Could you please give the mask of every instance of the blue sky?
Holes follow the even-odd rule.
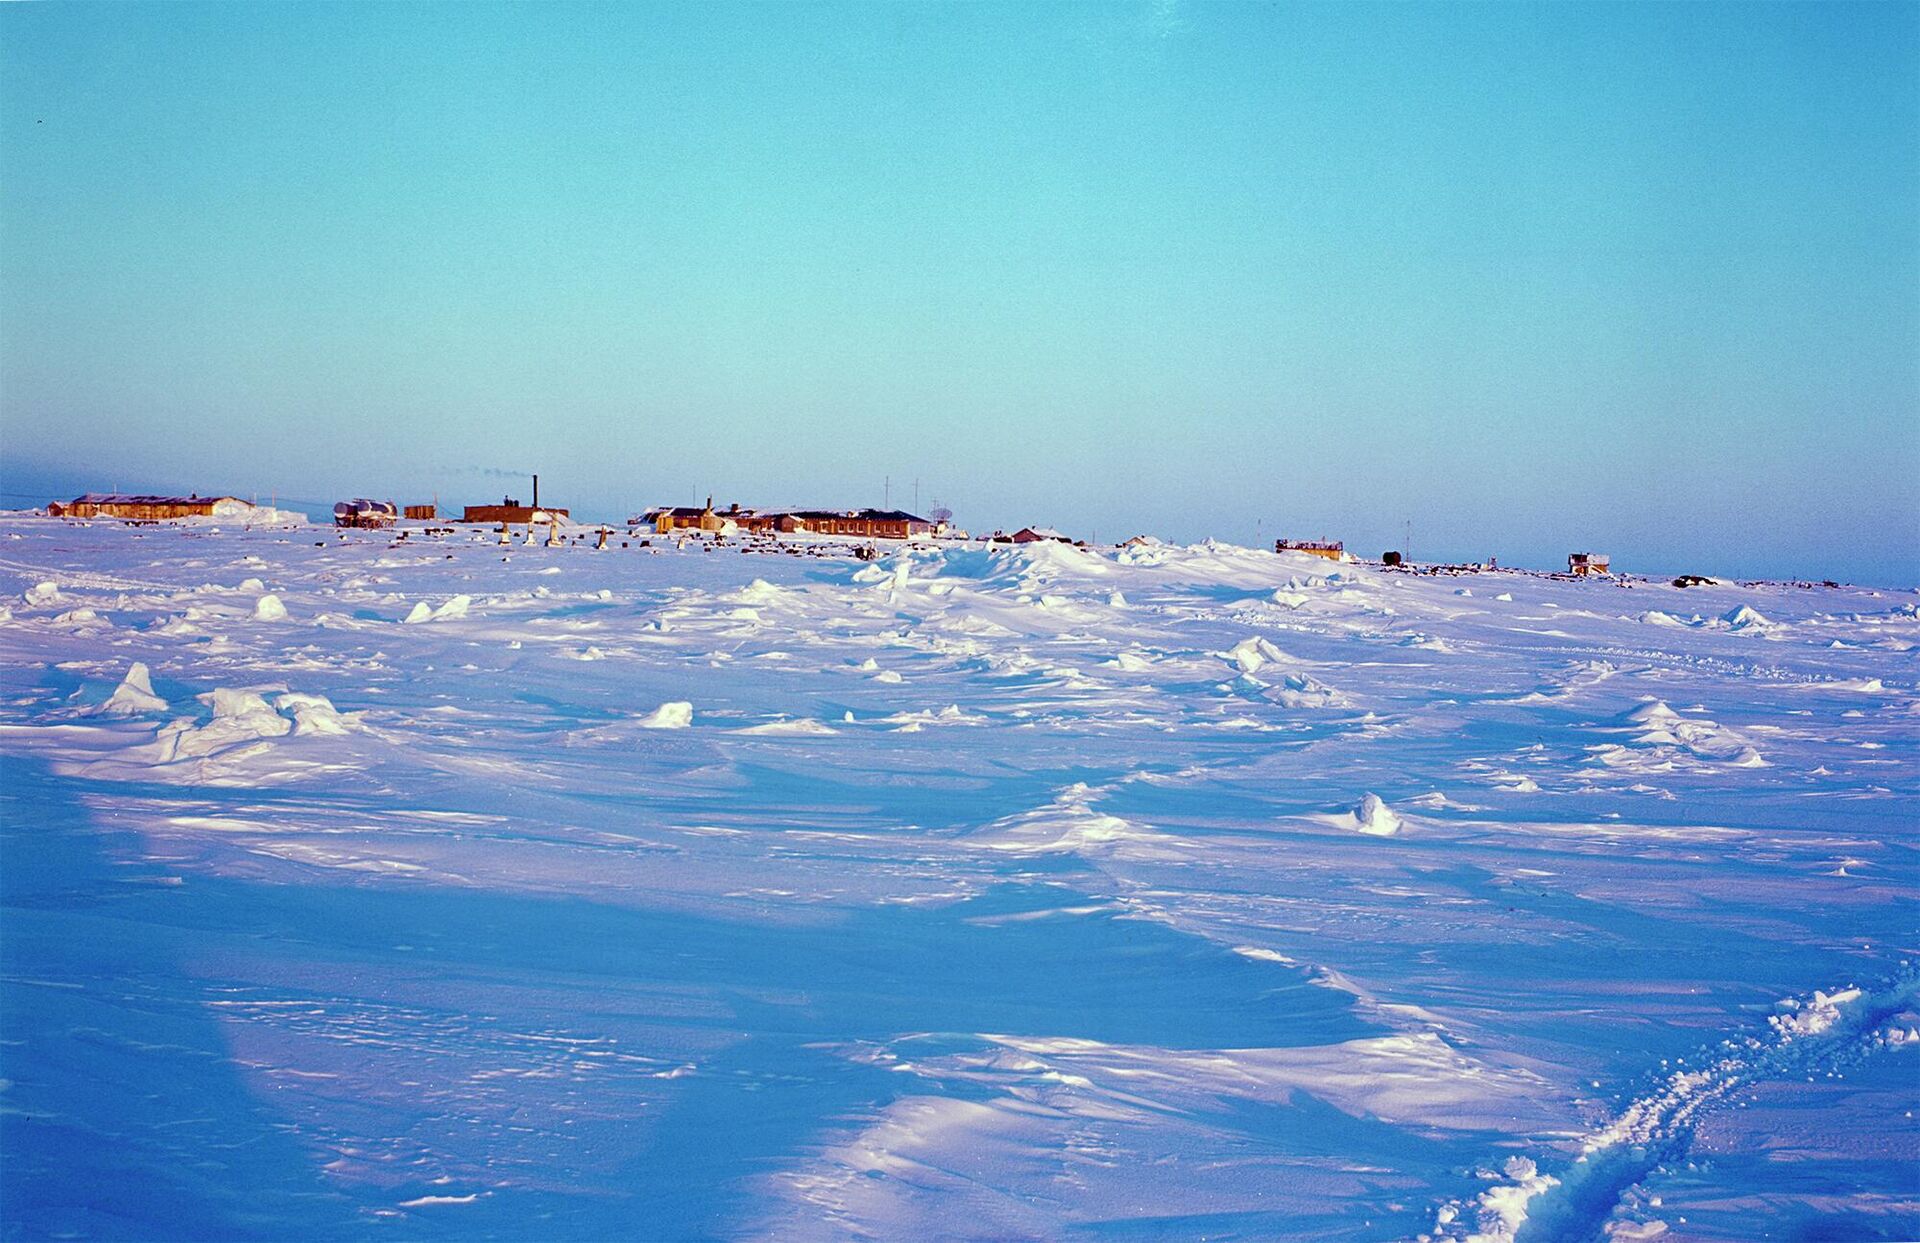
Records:
[[[598,517],[686,499],[845,505],[938,498],[974,529],[1039,522],[1102,538],[1331,536],[1369,555],[1411,539],[1415,555],[1550,564],[1575,547],[1608,550],[1626,567],[1920,583],[1920,13],[1916,5],[1155,5],[49,5],[0,8],[0,491],[112,486],[478,502],[510,489],[494,472],[540,471],[544,497]]]

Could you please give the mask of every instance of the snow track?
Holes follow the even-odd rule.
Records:
[[[1557,1175],[1545,1175],[1532,1160],[1509,1161],[1507,1181],[1482,1194],[1470,1213],[1476,1226],[1470,1233],[1444,1228],[1463,1219],[1457,1201],[1442,1209],[1440,1238],[1470,1240],[1474,1243],[1572,1243],[1601,1237],[1627,1192],[1662,1166],[1685,1158],[1697,1127],[1708,1114],[1731,1105],[1742,1092],[1765,1081],[1804,1077],[1872,1054],[1888,1044],[1888,1025],[1900,1017],[1907,1024],[1892,1037],[1896,1044],[1912,1039],[1913,1007],[1920,994],[1920,974],[1911,969],[1871,992],[1851,986],[1786,1003],[1769,1021],[1767,1032],[1729,1040],[1696,1060],[1698,1068],[1673,1071],[1659,1090],[1633,1101],[1615,1121],[1585,1138],[1579,1158]]]

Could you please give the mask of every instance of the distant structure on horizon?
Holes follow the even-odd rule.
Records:
[[[1010,538],[1011,542],[1018,544],[1041,542],[1054,542],[1073,543],[1072,538],[1054,528],[1028,526],[1016,531]]]
[[[678,530],[722,534],[741,532],[760,534],[810,534],[851,536],[859,538],[903,539],[944,534],[944,524],[900,510],[859,509],[840,511],[821,509],[764,510],[743,508],[736,503],[723,510],[716,510],[710,497],[703,507],[665,506],[648,509],[635,520],[635,525],[651,525],[661,535]]]
[[[1568,555],[1568,571],[1579,578],[1594,575],[1611,575],[1610,555],[1602,553],[1575,552]]]
[[[1276,539],[1274,546],[1274,552],[1298,552],[1338,562],[1342,562],[1352,559],[1345,553],[1343,541],[1327,541]]]

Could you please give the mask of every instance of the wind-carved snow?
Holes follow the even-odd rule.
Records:
[[[1908,980],[1920,734],[1920,613],[1910,592],[1400,573],[1230,546],[926,546],[859,562],[845,541],[657,541],[625,548],[499,542],[491,530],[445,536],[121,527],[0,519],[0,745],[6,764],[7,1125],[9,1212],[30,1236],[99,1233],[97,1187],[114,1186],[124,1235],[644,1237],[1597,1237],[1920,1234],[1896,1145],[1914,1143],[1908,1068],[1920,1049]],[[1702,1033],[1742,1033],[1702,1056]]]

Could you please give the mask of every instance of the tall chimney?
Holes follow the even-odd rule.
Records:
[[[532,477],[533,484],[532,507],[536,509],[539,507],[538,480],[538,476],[536,472]]]

